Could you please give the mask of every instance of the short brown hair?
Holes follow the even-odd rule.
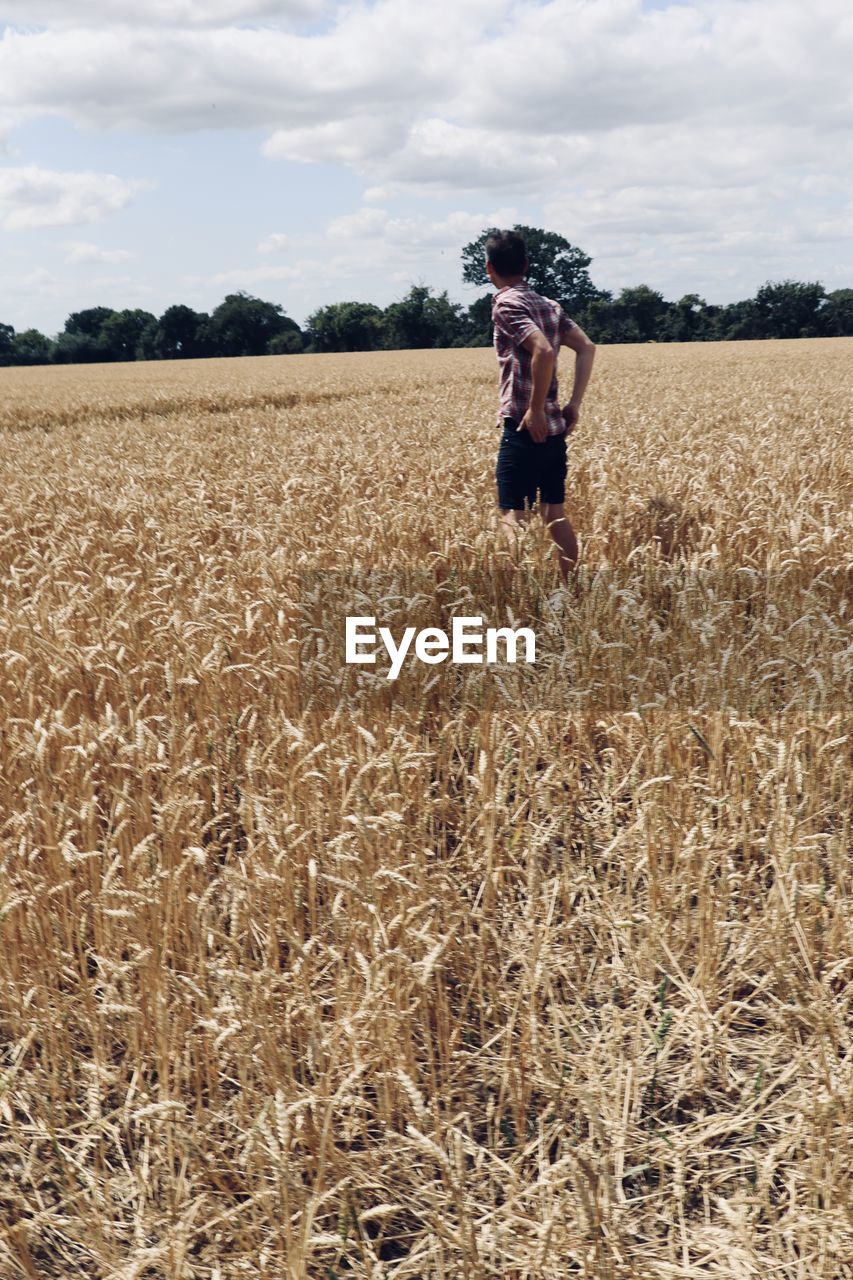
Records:
[[[525,242],[519,233],[511,230],[498,230],[491,233],[486,240],[485,247],[487,259],[500,276],[505,277],[521,274],[524,270],[527,257]]]

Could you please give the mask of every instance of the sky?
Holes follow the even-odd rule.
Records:
[[[0,0],[0,322],[55,334],[71,311],[89,306],[142,307],[157,314],[176,301],[207,311],[237,289],[279,303],[299,324],[321,304],[356,299],[386,305],[422,282],[467,305],[484,290],[462,282],[460,249],[488,226],[534,225],[560,233],[591,256],[594,284],[614,291],[644,282],[674,300],[692,291],[717,304],[751,296],[767,280],[820,280],[827,289],[853,286],[853,12],[845,0],[575,0]]]

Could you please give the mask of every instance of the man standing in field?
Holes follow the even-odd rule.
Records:
[[[514,542],[526,524],[539,493],[541,515],[555,543],[563,584],[567,582],[578,561],[577,538],[564,509],[567,466],[567,437],[574,429],[593,365],[595,344],[565,313],[559,303],[542,296],[524,281],[529,265],[524,241],[518,233],[509,230],[492,233],[486,241],[486,272],[497,290],[492,301],[494,341],[500,372],[500,399],[497,424],[503,428],[495,470],[502,531]],[[558,402],[557,359],[561,345],[576,352],[574,382],[571,398],[561,410]]]

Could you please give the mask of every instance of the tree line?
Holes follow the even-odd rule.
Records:
[[[172,305],[159,317],[143,309],[115,310],[101,305],[70,314],[61,333],[51,338],[32,328],[17,334],[12,326],[0,323],[0,365],[29,365],[371,350],[486,346],[491,343],[491,288],[466,307],[423,284],[414,284],[403,298],[384,308],[361,301],[338,302],[316,309],[301,327],[277,304],[240,292],[228,295],[209,315],[182,304]],[[853,335],[853,288],[827,292],[819,282],[767,281],[751,299],[723,305],[710,304],[693,292],[673,302],[645,284],[623,288],[618,294],[595,287],[588,272],[592,258],[558,234],[517,224],[515,229],[525,237],[530,263],[527,279],[536,290],[558,301],[596,343],[679,342]],[[489,228],[462,249],[462,280],[471,285],[489,285],[484,264],[484,247]]]

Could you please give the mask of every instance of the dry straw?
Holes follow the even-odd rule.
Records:
[[[556,585],[540,530],[512,557],[493,540],[494,370],[491,352],[469,351],[2,371],[0,946],[0,1277],[201,1280],[658,1278],[837,1280],[853,1275],[851,1210],[850,571],[850,340],[603,349],[570,457],[570,504],[585,546],[579,599],[556,621],[542,603]],[[341,665],[345,606],[367,600],[388,624],[442,625],[455,613],[482,612],[490,625],[534,625],[541,646],[535,669],[408,666],[397,681]]]

